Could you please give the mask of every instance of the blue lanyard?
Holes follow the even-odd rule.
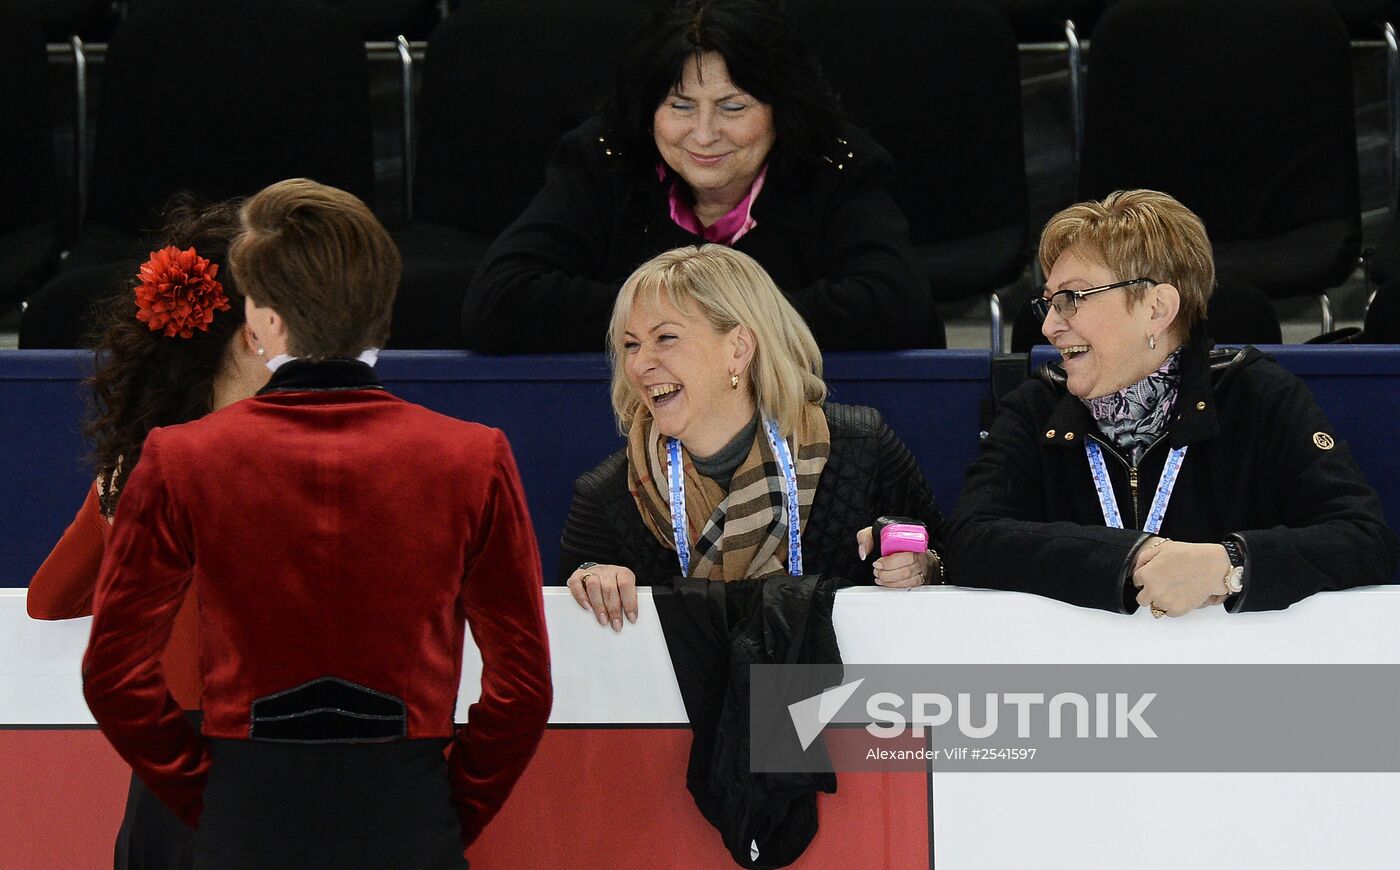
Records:
[[[797,485],[794,465],[788,444],[780,435],[777,423],[770,418],[765,418],[764,423],[768,434],[770,445],[777,459],[784,478],[789,537],[789,574],[800,577],[803,573],[800,534],[800,520]]]
[[[1188,448],[1184,446],[1172,450],[1167,458],[1143,531],[1156,535],[1160,528]],[[1124,528],[1118,509],[1101,450],[1096,442],[1086,439],[1084,443],[1090,466],[1091,474],[1106,525],[1112,528]]]
[[[789,573],[795,577],[803,574],[800,534],[800,520],[795,469],[788,444],[780,435],[776,422],[765,416],[764,424],[770,443],[785,481],[785,498],[788,526],[788,549]],[[670,503],[674,542],[683,576],[689,576],[690,550],[688,541],[681,446],[677,439],[667,438]]]
[[[682,576],[689,576],[689,567],[690,555],[686,523],[683,472],[680,443],[676,438],[667,438],[669,477],[670,503],[675,546],[680,564]]]

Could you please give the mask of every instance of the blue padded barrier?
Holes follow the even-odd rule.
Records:
[[[86,447],[80,434],[85,392],[79,386],[92,354],[74,351],[4,351],[0,353],[0,586],[24,586],[72,519],[93,480],[85,465]]]
[[[384,353],[378,368],[381,377],[396,394],[451,415],[502,428],[511,440],[525,484],[548,579],[555,577],[558,541],[575,478],[621,445],[609,410],[607,365],[600,355],[490,357],[461,352],[405,351]],[[0,586],[23,586],[71,519],[91,482],[79,429],[85,390],[80,384],[88,354],[63,351],[5,351],[0,358],[0,530]],[[946,514],[961,489],[964,470],[976,454],[980,401],[986,396],[989,355],[986,351],[914,351],[884,354],[828,354],[826,372],[832,400],[877,406],[919,459]],[[1393,443],[1400,432],[1400,346],[1282,346],[1264,348],[1309,384],[1380,496],[1392,526],[1400,519],[1400,456]],[[1043,347],[1032,356],[1036,365],[1055,356]]]

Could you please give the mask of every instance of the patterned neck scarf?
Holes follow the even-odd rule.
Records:
[[[1143,379],[1114,393],[1101,397],[1083,400],[1101,433],[1117,448],[1131,457],[1132,464],[1137,465],[1150,445],[1165,432],[1178,394],[1179,380],[1179,363],[1183,348],[1179,348],[1168,357],[1160,368]]]
[[[690,576],[727,582],[786,573],[788,530],[784,478],[764,428],[760,426],[748,454],[734,472],[728,492],[696,470],[689,453],[682,448],[686,522],[691,553]],[[640,410],[629,430],[627,450],[627,483],[647,528],[667,549],[675,549],[671,523],[667,439],[656,432],[651,418]],[[817,484],[830,452],[830,435],[824,412],[817,405],[806,405],[793,440],[795,470],[798,489],[799,529],[805,530]]]

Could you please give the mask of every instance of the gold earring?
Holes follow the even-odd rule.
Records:
[[[256,354],[261,357],[265,354],[265,348],[260,345],[256,349]]]
[[[1155,335],[1149,335],[1148,340],[1149,350],[1155,350],[1157,343]]]
[[[731,388],[737,390],[739,383],[739,378],[738,374],[734,372],[730,372],[730,378]]]

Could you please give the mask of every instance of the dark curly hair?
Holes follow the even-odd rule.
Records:
[[[602,109],[605,121],[621,152],[635,172],[652,172],[660,159],[651,127],[656,109],[681,80],[687,61],[707,51],[722,55],[733,83],[773,109],[775,144],[769,161],[780,178],[801,167],[819,165],[839,134],[842,119],[839,101],[779,0],[679,0],[661,8],[647,26],[640,31],[619,72],[616,88]]]
[[[232,270],[227,267],[227,248],[240,229],[238,211],[242,200],[205,204],[181,193],[166,204],[163,227],[150,241],[155,248],[173,245],[182,249],[193,246],[200,256],[219,264],[218,279],[229,299],[230,310],[217,312],[206,331],[196,331],[191,338],[168,337],[136,319],[135,280],[128,281],[126,291],[114,296],[89,341],[95,350],[95,371],[88,381],[91,390],[84,434],[93,443],[91,459],[99,481],[103,514],[110,517],[115,509],[121,482],[137,464],[146,435],[154,428],[186,422],[206,415],[212,408],[214,382],[223,367],[229,342],[245,322],[244,300],[234,284]]]

